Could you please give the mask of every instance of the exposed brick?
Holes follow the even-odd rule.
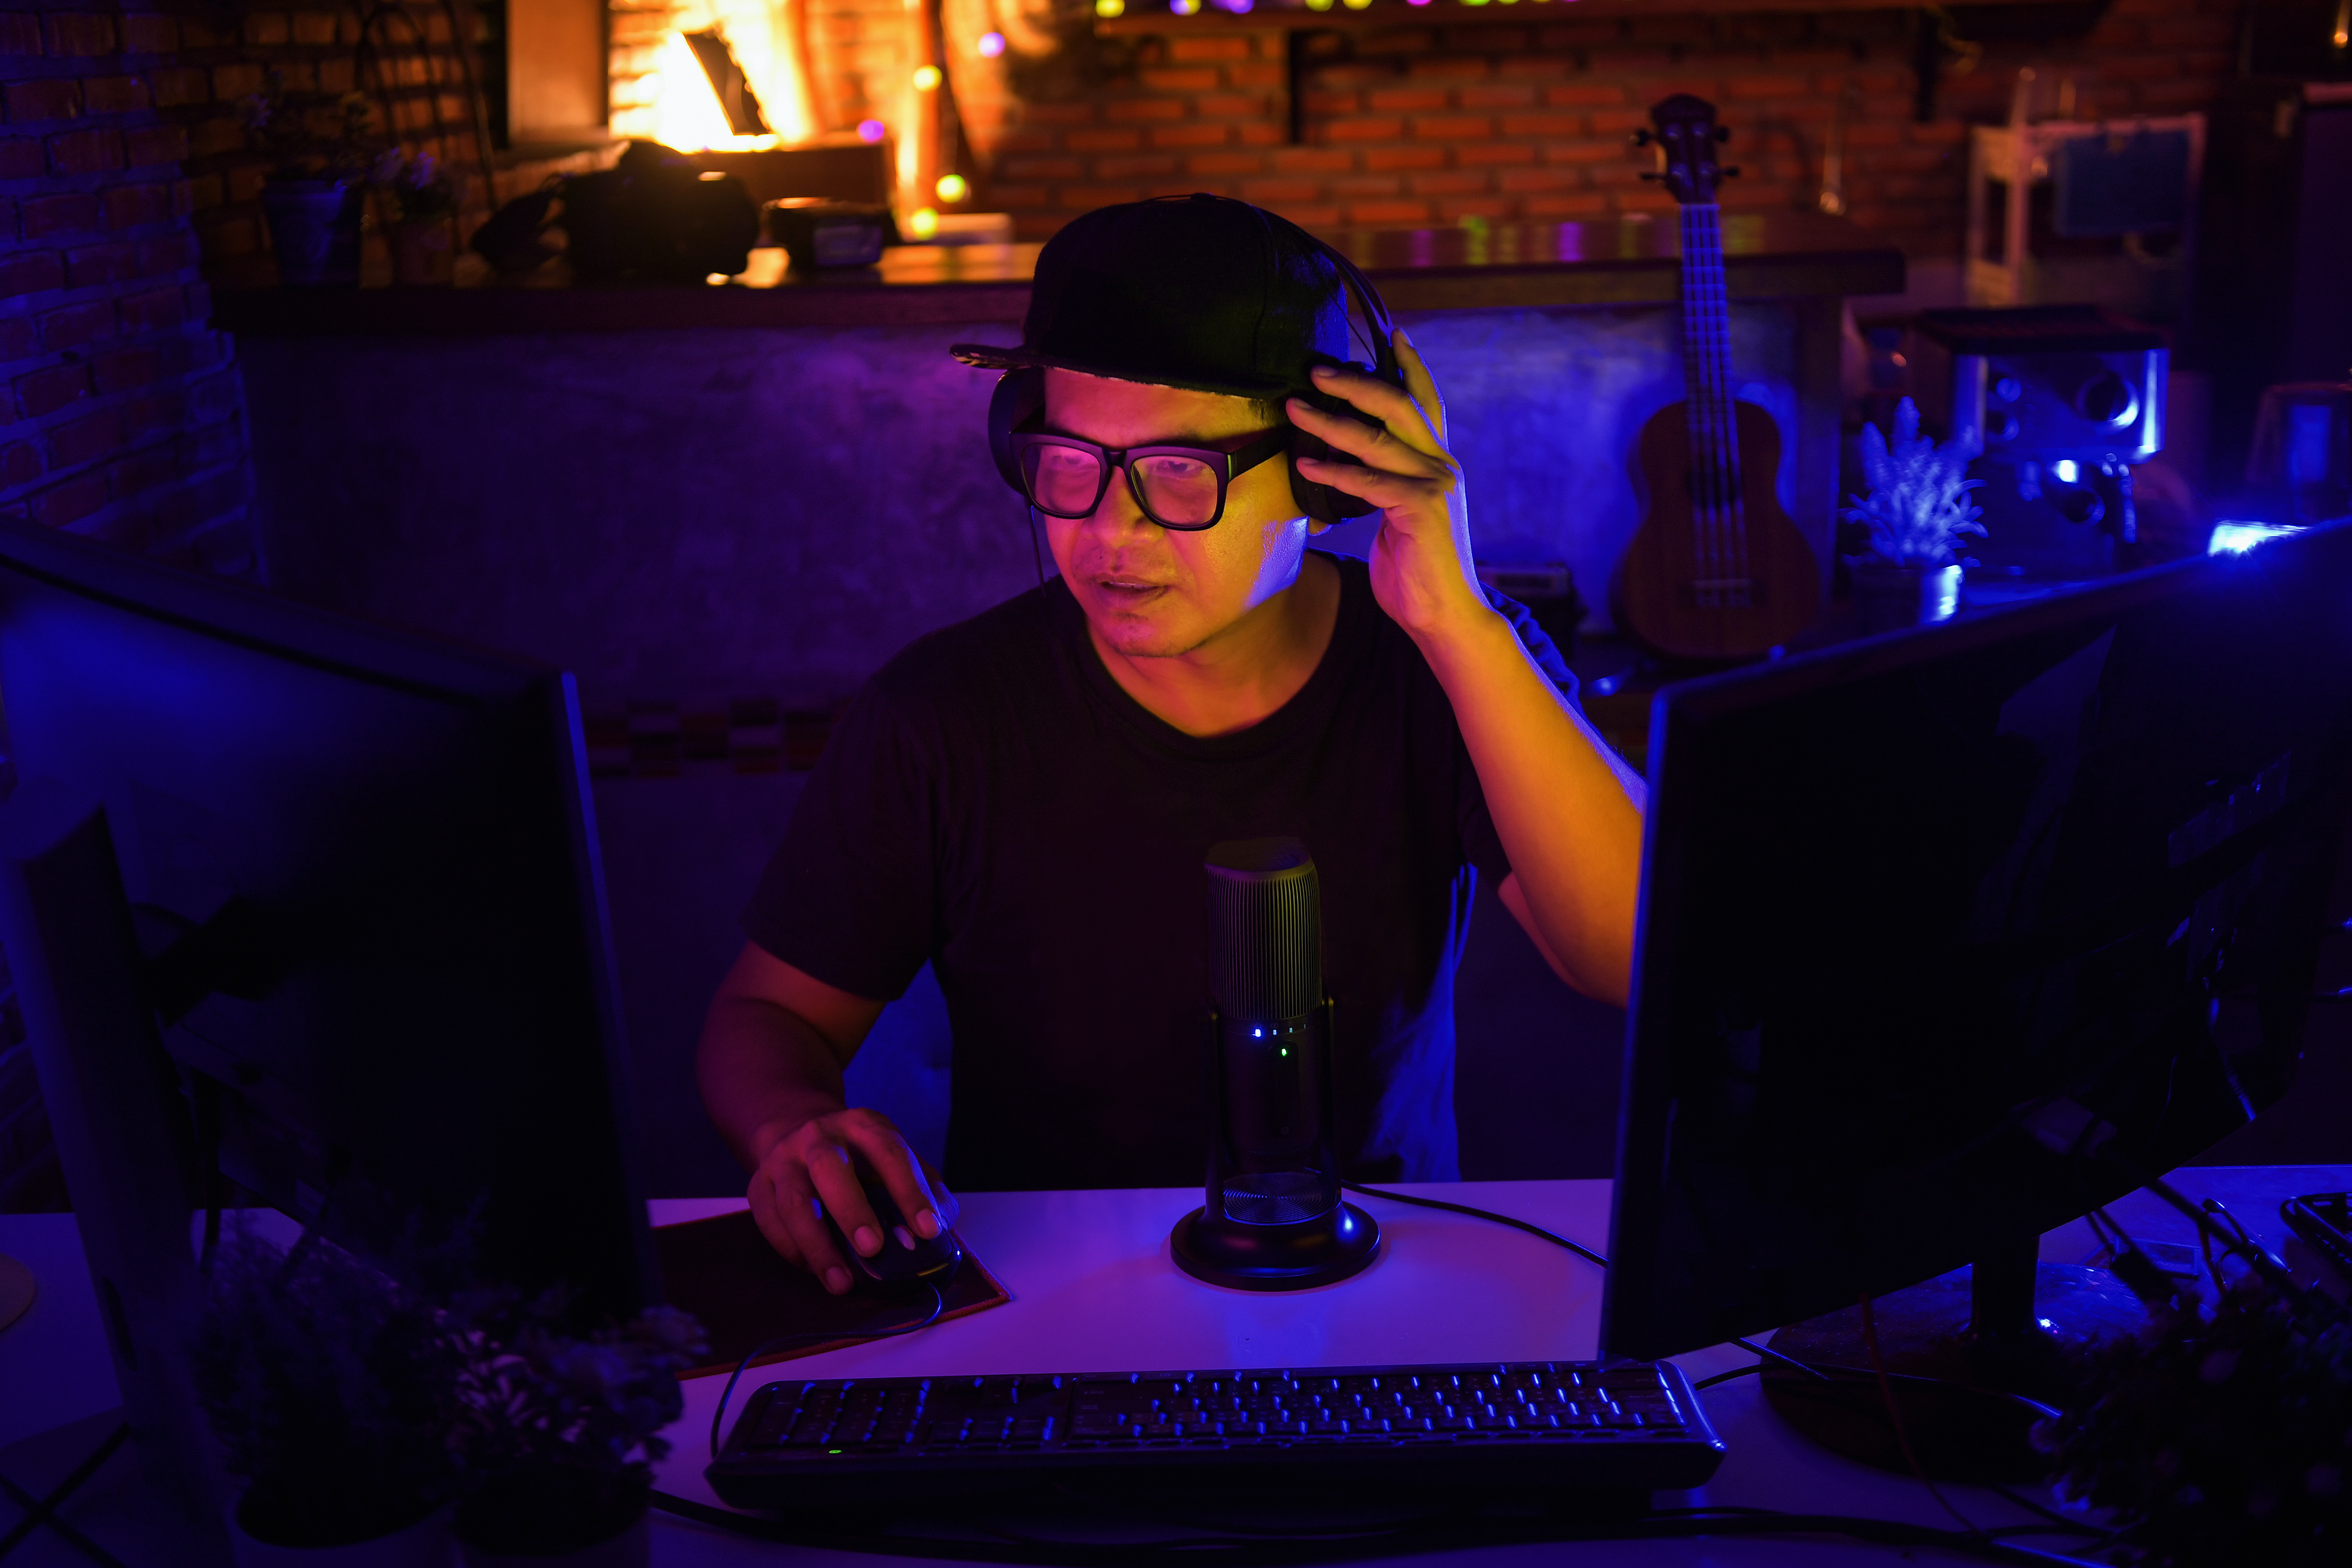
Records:
[[[151,95],[154,103],[161,108],[183,107],[210,101],[212,94],[209,73],[194,68],[163,68],[152,72],[149,78]]]
[[[1221,146],[1229,141],[1233,134],[1232,127],[1220,123],[1196,123],[1153,127],[1148,137],[1152,147],[1193,148]]]
[[[1395,147],[1366,149],[1361,155],[1364,168],[1372,171],[1425,170],[1443,167],[1447,162],[1447,150],[1437,146],[1407,145]]]
[[[265,68],[259,64],[248,63],[215,67],[211,72],[213,95],[223,99],[240,99],[262,92],[266,85]]]
[[[177,390],[138,400],[125,406],[122,412],[128,439],[134,441],[155,432],[178,428],[185,418],[186,397]]]
[[[23,253],[11,256],[0,256],[0,299],[59,288],[65,287],[65,268],[58,252],[45,250]]]
[[[1417,140],[1461,141],[1482,139],[1493,135],[1494,120],[1485,116],[1424,116],[1414,120],[1412,133]]]
[[[115,53],[117,43],[111,16],[98,11],[58,10],[46,13],[46,52],[56,58],[81,57]]]
[[[176,125],[152,125],[127,131],[124,134],[126,166],[136,168],[177,163],[187,156],[187,139],[185,130]]]
[[[30,442],[15,442],[0,446],[0,488],[15,488],[29,483],[39,476],[43,470],[39,452]]]
[[[1443,87],[1414,87],[1378,89],[1364,94],[1365,106],[1375,112],[1409,112],[1442,110],[1449,106],[1449,92]]]
[[[61,528],[80,520],[103,507],[109,496],[104,476],[91,473],[53,486],[30,497],[28,515],[33,521],[46,527]]]
[[[47,172],[46,152],[40,140],[29,137],[0,138],[0,180],[20,180],[37,179]]]
[[[1260,172],[1265,167],[1266,159],[1261,154],[1241,152],[1223,152],[1193,155],[1186,160],[1187,172],[1205,177]]]
[[[148,90],[142,78],[132,76],[110,76],[83,78],[82,92],[85,112],[95,115],[131,113],[146,110],[151,105]]]
[[[1465,167],[1532,163],[1536,157],[1536,148],[1528,143],[1511,141],[1457,144],[1451,150],[1454,163]]]
[[[23,316],[0,317],[0,363],[32,358],[36,350],[34,325],[30,319]]]
[[[1070,151],[1082,152],[1133,151],[1141,148],[1142,133],[1139,130],[1103,130],[1071,131],[1062,141]]]
[[[104,193],[103,203],[109,228],[118,230],[170,220],[173,215],[171,186],[161,183],[142,183],[111,187]]]
[[[1330,173],[1349,172],[1356,167],[1357,154],[1349,150],[1318,147],[1286,147],[1270,155],[1271,169],[1279,173]]]
[[[1404,122],[1401,117],[1353,116],[1328,121],[1320,128],[1324,139],[1330,142],[1383,141],[1399,140],[1404,135]]]
[[[37,78],[9,83],[4,90],[7,117],[11,122],[23,123],[70,119],[79,114],[79,84],[67,78]]]
[[[1129,98],[1115,99],[1106,105],[1106,117],[1113,121],[1174,120],[1187,118],[1186,105],[1175,99]]]
[[[182,443],[166,441],[126,455],[110,465],[107,476],[111,495],[119,500],[152,490],[180,479],[198,465],[191,463]]]
[[[111,172],[125,166],[121,134],[111,128],[58,134],[48,138],[47,144],[52,172],[68,178]]]
[[[114,334],[114,309],[110,303],[102,299],[68,306],[44,313],[37,323],[41,347],[45,352],[58,352]]]
[[[1272,113],[1272,106],[1265,95],[1247,93],[1206,93],[1195,96],[1193,102],[1196,114],[1202,119],[1233,119],[1259,117]]]
[[[17,377],[13,385],[18,409],[24,418],[38,418],[89,395],[91,383],[86,366],[71,363],[56,366]]]
[[[1407,187],[1417,195],[1448,195],[1486,191],[1491,185],[1489,176],[1477,172],[1460,169],[1412,173],[1406,178]]]
[[[161,358],[152,347],[138,347],[113,350],[94,356],[89,365],[93,383],[100,395],[111,396],[141,388],[157,380],[162,371]]]
[[[124,297],[119,303],[121,329],[125,335],[178,326],[185,316],[179,288],[168,287],[147,290]]]
[[[1094,173],[1097,178],[1110,180],[1141,179],[1174,175],[1181,168],[1180,160],[1173,154],[1129,154],[1100,157],[1096,160]]]
[[[1427,221],[1430,216],[1429,204],[1412,200],[1375,200],[1350,204],[1346,208],[1350,222],[1357,225],[1414,224]]]
[[[174,53],[179,47],[179,27],[175,17],[157,14],[127,14],[120,18],[124,53],[138,55]]]
[[[336,40],[337,16],[331,11],[296,12],[292,17],[291,28],[293,42],[303,46],[320,47],[332,45]]]
[[[1214,90],[1223,85],[1220,72],[1213,67],[1145,68],[1138,74],[1143,86],[1154,92],[1192,93]]]
[[[122,436],[119,413],[109,408],[89,416],[52,427],[44,436],[49,452],[49,466],[54,469],[75,467],[114,450],[121,444]]]
[[[259,12],[247,15],[243,20],[244,39],[247,44],[263,48],[280,47],[291,42],[290,16],[284,12]]]
[[[1466,86],[1456,92],[1458,106],[1465,110],[1498,110],[1518,108],[1532,105],[1536,100],[1536,90],[1532,86],[1499,85]]]
[[[1244,199],[1262,205],[1276,206],[1283,203],[1314,201],[1323,193],[1321,183],[1310,179],[1265,179],[1244,183],[1241,189]]]
[[[43,53],[39,18],[35,13],[0,12],[0,56],[37,57]]]
[[[1242,61],[1250,58],[1251,49],[1247,39],[1230,37],[1179,37],[1168,40],[1168,58],[1178,63],[1201,62]]]
[[[80,192],[26,199],[21,204],[22,232],[27,240],[97,229],[100,218],[100,204],[96,197]]]
[[[1075,180],[1083,177],[1085,167],[1083,160],[1074,157],[1019,157],[1001,160],[996,172],[1002,179],[1016,181]]]

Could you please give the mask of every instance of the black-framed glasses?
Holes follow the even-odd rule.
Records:
[[[1193,532],[1212,528],[1222,518],[1231,481],[1287,448],[1294,434],[1286,427],[1269,432],[1234,453],[1166,444],[1114,450],[1074,436],[1034,432],[1016,433],[1010,438],[1026,493],[1040,512],[1069,520],[1091,516],[1103,500],[1113,469],[1123,470],[1139,507],[1149,519],[1165,528]]]

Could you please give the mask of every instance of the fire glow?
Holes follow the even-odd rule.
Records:
[[[645,85],[650,99],[639,112],[650,123],[626,129],[625,134],[649,134],[665,145],[682,152],[764,150],[808,140],[815,130],[803,69],[793,57],[789,30],[770,15],[769,6],[716,5],[713,21],[771,131],[766,134],[743,134],[734,129],[710,78],[682,28],[665,33]]]

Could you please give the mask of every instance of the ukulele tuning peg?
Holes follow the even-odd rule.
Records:
[[[1649,146],[1654,139],[1650,130],[1635,130],[1631,135],[1631,144],[1637,148]]]
[[[1731,132],[1729,126],[1719,125],[1715,128],[1714,138],[1719,142],[1727,142],[1730,138]]]
[[[1719,177],[1738,177],[1742,172],[1741,167],[1735,165],[1722,166],[1717,172]]]
[[[1661,172],[1650,171],[1640,172],[1638,176],[1642,181],[1650,182],[1662,180],[1664,176]]]

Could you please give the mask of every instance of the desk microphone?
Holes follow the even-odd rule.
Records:
[[[1341,1201],[1340,1169],[1332,1141],[1331,1004],[1321,989],[1318,883],[1313,863],[1300,841],[1286,837],[1219,843],[1207,859],[1210,1009],[1207,1035],[1208,1166],[1204,1206],[1180,1219],[1171,1235],[1172,1256],[1186,1272],[1213,1284],[1263,1291],[1304,1289],[1346,1280],[1370,1264],[1380,1247],[1379,1227],[1367,1214]]]

